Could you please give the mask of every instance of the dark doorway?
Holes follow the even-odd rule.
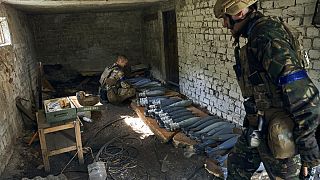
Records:
[[[176,15],[175,11],[165,11],[167,12],[163,12],[163,17],[164,37],[164,43],[165,57],[166,77],[167,82],[174,85],[179,86],[179,71],[177,41],[177,32]]]

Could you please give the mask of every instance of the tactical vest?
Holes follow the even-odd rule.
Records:
[[[236,64],[234,67],[237,75],[238,83],[241,89],[242,94],[244,98],[253,98],[255,102],[256,106],[258,110],[264,111],[270,108],[282,108],[283,104],[281,88],[276,82],[273,82],[258,60],[253,56],[248,47],[248,43],[240,49],[237,46],[235,50]],[[292,32],[291,28],[283,23],[279,18],[267,17],[262,17],[257,20],[253,26],[256,29],[262,21],[277,21],[281,23],[288,34],[293,48],[297,52],[299,62],[301,66],[306,68],[308,64],[307,59],[303,56],[302,49],[299,42],[296,37],[298,35]]]
[[[101,76],[100,80],[99,81],[102,87],[104,87],[104,85],[107,89],[111,87],[116,85],[117,81],[114,76],[115,76],[113,72],[117,67],[118,66],[114,65],[110,67],[108,67],[106,68]]]
[[[241,48],[237,47],[235,49],[236,64],[234,68],[236,71],[238,82],[244,98],[251,98],[255,106],[254,111],[248,112],[246,108],[248,125],[252,127],[257,127],[257,120],[259,115],[265,115],[275,110],[280,109],[279,113],[283,113],[284,118],[280,116],[275,118],[266,118],[266,120],[271,122],[265,122],[268,126],[266,135],[269,148],[275,158],[282,159],[289,158],[296,154],[296,150],[294,140],[292,134],[294,123],[284,109],[282,87],[270,77],[266,70],[262,66],[261,62],[257,61],[257,57],[253,57],[252,49],[249,48],[250,39],[249,43]],[[293,34],[286,25],[282,25],[290,38],[291,48],[295,50],[298,56],[299,62],[302,67],[304,67],[303,57],[299,56],[300,45]],[[253,27],[257,28],[261,22],[270,20],[269,17],[262,17],[256,21]],[[277,68],[281,70],[285,64],[276,64],[273,66],[278,66]],[[274,21],[277,19],[270,19]],[[275,63],[274,61],[269,63]]]

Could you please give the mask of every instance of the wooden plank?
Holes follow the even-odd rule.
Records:
[[[51,151],[48,152],[48,156],[52,156],[68,152],[72,151],[77,150],[77,146],[75,145],[76,146],[71,146],[55,150]]]
[[[78,116],[77,119],[75,126],[75,131],[76,139],[77,149],[79,162],[80,164],[84,164],[83,153],[82,144],[81,137],[80,124],[80,120]]]
[[[80,105],[79,101],[78,101],[76,96],[69,96],[69,98],[72,102],[76,108],[79,108],[84,106]]]
[[[184,134],[185,133],[180,132],[176,134],[173,138],[173,145],[177,148],[179,147],[184,148],[189,146],[193,146],[193,145],[197,144],[197,141],[191,139]]]
[[[80,124],[80,119],[77,117],[76,121],[69,122],[61,124],[50,124],[46,123],[43,110],[36,113],[38,125],[38,130],[41,147],[42,155],[45,168],[45,171],[48,172],[50,171],[49,156],[53,156],[59,154],[72,151],[77,150],[80,164],[84,164],[82,145],[81,139]],[[76,142],[71,138],[75,137]],[[69,130],[74,128],[74,132]],[[46,139],[46,135],[48,140],[48,145]],[[68,138],[65,137],[66,134]]]
[[[109,6],[114,5],[121,5],[140,4],[146,4],[150,3],[165,2],[169,0],[107,0],[109,1],[103,0],[81,1],[82,2],[76,1],[56,1],[58,2],[52,1],[41,1],[40,4],[38,0],[30,0],[26,1],[16,0],[3,0],[3,2],[14,5],[18,5],[35,6],[60,6],[67,5],[65,6],[76,5],[84,5],[88,6],[89,5],[105,5]]]
[[[43,129],[39,129],[38,131],[39,135],[39,137],[41,148],[43,161],[44,163],[45,171],[48,172],[50,171],[50,167],[49,160],[48,151],[46,143],[45,135],[43,131]]]
[[[220,166],[216,165],[218,164],[218,162],[212,159],[207,158],[205,161],[205,165],[204,163],[205,168],[209,173],[221,178],[223,178],[224,174],[223,176],[223,172]]]
[[[44,129],[44,133],[46,134],[59,131],[69,129],[74,128],[75,124],[74,126],[74,122],[69,122],[68,124],[62,125],[57,126]]]
[[[175,91],[170,90],[166,92],[165,95],[165,96],[172,97],[179,97],[182,95],[180,93]]]
[[[154,119],[147,117],[144,116],[144,109],[143,107],[139,107],[135,104],[137,103],[132,102],[131,105],[131,107],[138,115],[149,127],[152,131],[162,142],[166,143],[170,141],[177,132],[169,132],[162,128],[160,128],[156,121]]]
[[[38,129],[43,129],[49,127],[50,127],[50,125],[46,123],[44,112],[43,110],[38,110],[40,111],[36,112],[37,121],[38,127]]]

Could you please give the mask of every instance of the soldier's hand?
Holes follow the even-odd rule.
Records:
[[[307,167],[309,167],[311,168],[319,165],[320,163],[320,154],[318,145],[316,139],[314,138],[315,139],[310,139],[302,144],[301,144],[298,146],[301,159],[302,164]]]

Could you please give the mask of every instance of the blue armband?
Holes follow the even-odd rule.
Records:
[[[278,85],[280,86],[288,84],[298,80],[300,80],[308,77],[307,72],[304,70],[300,70],[298,71],[297,71],[291,74],[289,74],[285,76],[281,76],[278,81]]]

